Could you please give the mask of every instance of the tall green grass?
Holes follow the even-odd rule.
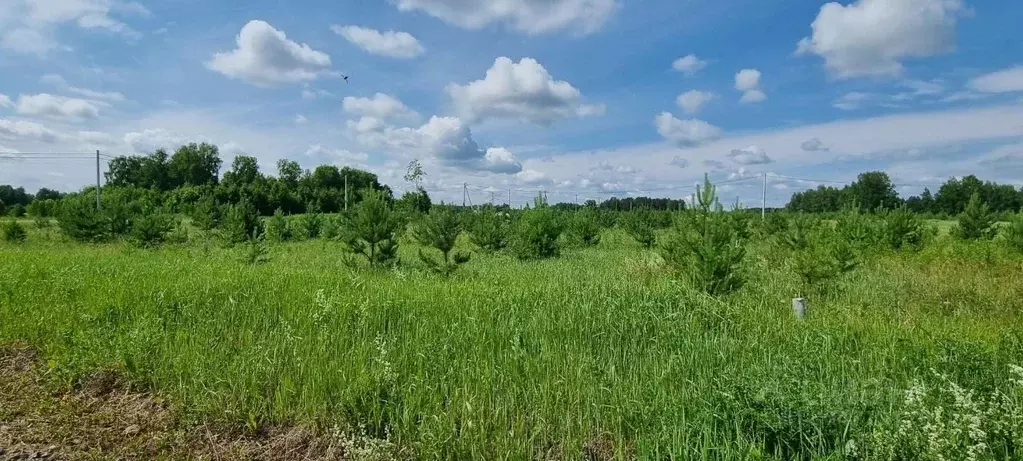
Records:
[[[863,265],[812,296],[810,317],[800,322],[791,314],[790,299],[800,291],[800,279],[769,242],[756,242],[747,257],[750,280],[739,293],[714,299],[673,279],[654,251],[642,249],[618,232],[609,232],[598,246],[568,250],[558,259],[524,263],[504,254],[478,254],[450,279],[434,275],[418,266],[413,242],[402,242],[402,266],[393,271],[357,270],[343,264],[339,244],[316,240],[271,246],[269,264],[249,266],[239,261],[243,250],[196,244],[143,250],[120,244],[89,246],[31,237],[27,244],[0,246],[0,340],[27,340],[42,349],[56,375],[70,381],[95,368],[112,367],[174,400],[189,418],[256,427],[273,423],[314,423],[322,426],[361,427],[372,437],[386,438],[421,458],[491,459],[578,458],[598,445],[614,457],[726,459],[816,457],[844,458],[897,418],[906,387],[939,374],[980,393],[1006,387],[1011,364],[1023,364],[1023,265],[991,242],[966,243],[943,239],[919,253],[878,252],[865,255]]]

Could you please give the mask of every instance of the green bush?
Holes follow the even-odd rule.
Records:
[[[316,212],[308,212],[301,221],[301,225],[300,228],[304,237],[310,239],[314,239],[320,236],[322,225],[323,227],[323,216]]]
[[[1005,228],[1004,235],[1006,243],[1017,251],[1023,253],[1023,213],[1019,213],[1013,218]]]
[[[85,242],[99,242],[111,238],[111,229],[109,220],[105,213],[95,208],[94,202],[80,197],[65,199],[62,204],[58,219],[58,224],[62,233],[73,240]]]
[[[578,241],[587,246],[597,245],[600,241],[600,236],[601,228],[598,217],[598,212],[592,208],[585,208],[574,213],[570,222],[568,232]]]
[[[220,214],[222,218],[220,221],[220,227],[223,237],[228,244],[236,244],[252,240],[262,234],[262,228],[260,220],[255,207],[245,200],[233,205],[226,205],[221,209]]]
[[[346,218],[345,226],[342,231],[341,238],[354,254],[362,255],[371,266],[385,266],[392,265],[397,262],[398,234],[402,227],[401,219],[391,208],[383,192],[372,189],[365,189],[362,194],[363,199]]]
[[[146,247],[153,247],[162,244],[166,240],[168,235],[174,228],[176,223],[172,216],[160,213],[145,213],[138,216],[133,219],[129,237],[132,243],[139,246]]]
[[[266,239],[275,242],[285,242],[293,239],[293,233],[289,221],[284,215],[282,210],[278,208],[273,215],[265,221],[264,226]]]
[[[506,247],[508,243],[510,222],[507,213],[499,211],[490,206],[481,209],[469,218],[469,232],[470,240],[477,246],[486,251],[493,252],[498,251]]]
[[[456,214],[447,208],[435,207],[415,226],[415,237],[423,245],[435,249],[441,253],[441,257],[439,261],[428,255],[420,248],[419,257],[433,271],[447,276],[456,270],[458,266],[470,260],[468,253],[456,252],[452,253],[461,232],[461,225]]]
[[[9,219],[0,229],[0,233],[2,233],[3,240],[7,242],[17,243],[21,243],[25,241],[27,236],[27,233],[24,227],[14,219]]]
[[[726,218],[716,198],[716,188],[705,178],[704,189],[697,192],[698,206],[682,214],[673,231],[668,234],[661,244],[661,255],[676,273],[688,278],[699,288],[711,295],[723,295],[740,289],[745,283],[742,265],[746,252],[744,241],[737,237],[735,230],[726,222]]]
[[[192,220],[192,224],[201,230],[206,231],[213,229],[218,226],[221,212],[212,196],[206,196],[202,197],[192,208],[192,212],[190,216]]]
[[[851,208],[840,215],[837,220],[836,229],[840,237],[853,246],[861,249],[874,246],[881,243],[885,240],[884,229],[884,222],[880,222],[871,215],[864,214],[857,208]]]
[[[922,219],[904,206],[893,210],[881,211],[884,221],[884,230],[883,234],[885,243],[892,249],[897,250],[904,248],[919,250],[924,246],[929,236]]]
[[[26,212],[24,207],[21,203],[17,203],[7,208],[7,215],[14,218],[19,218],[24,216]]]
[[[634,239],[646,248],[651,248],[656,242],[656,236],[655,231],[656,227],[655,218],[650,210],[643,209],[634,211],[626,212],[619,220],[625,231]]]
[[[525,211],[514,224],[509,244],[510,249],[520,260],[539,259],[556,257],[561,253],[558,240],[563,230],[563,225],[554,209],[548,206],[542,198],[538,197],[533,208]]]
[[[990,209],[986,203],[981,202],[979,194],[974,191],[965,209],[958,218],[958,222],[953,232],[957,237],[966,240],[987,240],[992,238],[996,235],[995,222],[995,214]]]
[[[341,228],[337,218],[331,215],[324,215],[321,220],[322,222],[320,232],[320,236],[326,239],[331,240],[336,238],[339,236]]]

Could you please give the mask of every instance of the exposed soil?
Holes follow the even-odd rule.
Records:
[[[204,459],[215,460],[325,460],[346,459],[344,444],[302,428],[269,428],[254,434],[233,433],[204,426],[184,427],[166,402],[153,395],[133,391],[121,381],[115,373],[97,372],[71,390],[56,385],[45,375],[45,368],[35,350],[22,344],[0,345],[0,461],[28,459],[63,460]]]

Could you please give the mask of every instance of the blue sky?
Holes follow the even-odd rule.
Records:
[[[280,157],[298,160],[307,169],[321,163],[366,167],[397,190],[405,190],[404,167],[413,157],[422,161],[428,173],[427,187],[438,198],[458,201],[465,182],[477,201],[506,201],[509,188],[517,204],[542,189],[556,201],[634,195],[686,197],[705,172],[721,183],[722,196],[759,205],[762,179],[768,173],[770,205],[783,204],[794,191],[830,181],[848,181],[868,168],[888,171],[907,195],[964,173],[1023,186],[1023,39],[1015,28],[1023,10],[1020,2],[952,0],[765,1],[743,0],[389,0],[354,2],[212,2],[196,0],[13,0],[0,5],[0,153],[0,183],[74,190],[94,180],[88,160],[25,160],[17,153],[101,151],[109,155],[140,154],[194,140],[218,143],[227,166],[236,154],[254,155],[269,174]]]

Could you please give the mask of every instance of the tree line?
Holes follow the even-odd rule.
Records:
[[[1001,213],[1018,212],[1023,206],[1023,188],[1017,190],[1014,186],[982,181],[973,175],[946,180],[934,195],[927,187],[921,194],[901,199],[888,175],[883,172],[874,171],[860,174],[855,182],[840,188],[822,185],[815,189],[794,193],[786,208],[790,211],[813,213],[825,213],[836,212],[855,206],[867,211],[905,207],[912,212],[936,215],[955,216],[963,212],[974,194],[994,212]]]

